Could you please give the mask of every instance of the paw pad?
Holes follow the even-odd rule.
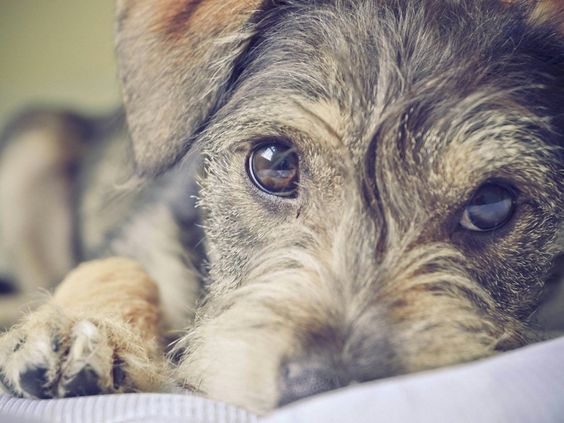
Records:
[[[69,381],[62,386],[65,392],[65,397],[86,396],[101,394],[103,390],[99,385],[99,376],[93,368],[87,365]]]
[[[49,391],[49,386],[48,369],[44,367],[32,367],[21,373],[19,383],[21,389],[37,399],[46,399],[53,398]]]

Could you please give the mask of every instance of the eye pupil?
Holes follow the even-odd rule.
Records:
[[[263,143],[254,149],[249,157],[248,168],[248,172],[251,179],[256,186],[263,191],[270,194],[283,197],[292,197],[296,194],[299,177],[299,159],[297,154],[293,148],[286,144],[278,141],[273,141],[268,143]]]
[[[467,229],[474,231],[491,231],[499,228],[508,222],[513,214],[515,206],[515,200],[513,192],[499,185],[493,184],[486,184],[481,187],[466,207],[460,224]]]

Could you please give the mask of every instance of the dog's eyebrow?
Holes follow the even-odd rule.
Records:
[[[323,138],[326,142],[332,142],[332,146],[343,150],[348,156],[350,153],[342,135],[338,129],[321,114],[314,111],[312,107],[294,97],[289,99],[289,105],[293,106],[304,116],[316,122],[316,123],[331,136]],[[267,121],[253,119],[252,122],[255,123],[269,124],[270,130],[265,134],[261,134],[266,137],[271,136],[275,137],[285,135],[292,139],[292,133],[308,133],[304,129],[303,125],[298,125],[290,119],[274,119]],[[237,148],[247,143],[250,139],[242,139],[233,145]],[[254,139],[258,138],[255,135]]]
[[[335,138],[342,144],[344,145],[343,139],[340,133],[325,119],[317,113],[316,113],[307,107],[302,103],[296,99],[291,99],[292,103],[299,109],[306,114],[311,117],[318,121],[321,125],[325,129]]]
[[[330,142],[337,150],[341,152],[340,156],[345,163],[342,168],[345,172],[349,172],[350,170],[355,168],[354,161],[350,148],[347,145],[342,134],[329,122],[322,116],[314,111],[309,107],[293,97],[292,101],[299,110],[316,121],[331,135],[328,140],[326,137],[324,140]]]

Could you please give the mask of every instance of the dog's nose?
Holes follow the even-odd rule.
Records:
[[[279,405],[280,406],[311,396],[342,387],[348,384],[338,375],[335,367],[331,367],[305,361],[286,362],[281,369]]]

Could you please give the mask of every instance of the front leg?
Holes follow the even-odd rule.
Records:
[[[49,398],[99,394],[104,393],[164,390],[168,384],[166,365],[159,337],[159,308],[157,287],[137,263],[125,258],[111,258],[86,263],[71,272],[56,291],[51,301],[32,313],[21,323],[0,337],[0,389],[17,396],[31,398]]]

